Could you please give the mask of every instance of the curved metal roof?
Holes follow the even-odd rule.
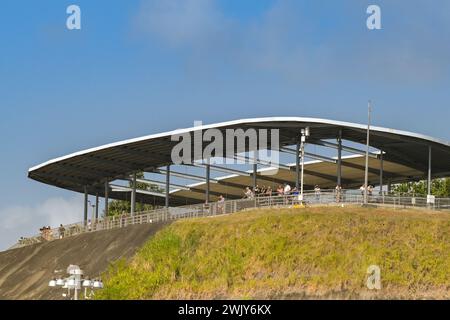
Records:
[[[182,129],[117,142],[81,151],[51,160],[29,169],[28,177],[47,184],[82,193],[86,184],[89,193],[103,195],[104,189],[102,184],[106,181],[129,176],[132,172],[151,170],[171,163],[171,151],[176,142],[171,141],[171,136],[186,133],[192,133],[200,130],[204,131],[212,128],[221,130],[241,128],[245,130],[250,128],[261,129],[280,129],[280,147],[295,144],[300,128],[310,126],[313,139],[335,139],[342,130],[342,139],[364,144],[366,140],[367,125],[322,119],[297,117],[268,117],[262,118],[243,119]],[[450,142],[416,133],[374,126],[371,129],[371,146],[385,151],[385,160],[405,166],[426,174],[428,166],[428,147],[432,145],[432,170],[434,176],[445,176],[450,174]],[[123,199],[123,193],[112,193],[109,197]]]

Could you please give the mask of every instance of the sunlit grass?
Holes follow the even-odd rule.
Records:
[[[162,230],[144,245],[131,262],[120,261],[111,266],[105,277],[105,289],[98,293],[97,299],[153,299],[236,298],[243,299],[280,297],[301,295],[326,297],[329,292],[366,293],[366,270],[371,264],[380,266],[383,286],[381,294],[399,297],[419,297],[429,295],[440,298],[449,297],[450,279],[450,215],[411,211],[397,211],[378,209],[346,208],[309,208],[305,209],[259,210],[225,216],[178,221]]]

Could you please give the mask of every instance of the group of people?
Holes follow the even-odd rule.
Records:
[[[248,199],[252,199],[255,197],[267,197],[275,195],[279,196],[298,195],[301,193],[296,187],[292,188],[288,183],[282,185],[280,184],[274,191],[271,186],[265,186],[259,187],[258,185],[254,188],[246,187],[243,192],[244,194],[244,198]],[[320,188],[317,185],[314,191],[320,193]]]
[[[265,186],[259,187],[258,185],[254,188],[246,187],[244,190],[244,198],[251,199],[255,198],[253,197],[268,196],[272,196],[272,194],[273,192],[271,187],[269,186]]]
[[[42,238],[48,241],[51,240],[52,236],[52,231],[50,226],[43,226],[43,227],[39,229],[39,230],[41,234]]]
[[[43,226],[43,227],[39,229],[40,233],[42,238],[48,241],[52,240],[53,239],[53,235],[52,230],[50,226]],[[64,238],[66,229],[65,228],[61,223],[59,227],[58,226],[59,239],[60,239]]]
[[[245,196],[242,198],[250,199],[261,196],[269,196],[276,195],[280,196],[289,195],[298,195],[299,191],[296,187],[292,188],[289,184],[285,183],[284,185],[279,185],[274,192],[270,186],[265,186],[259,187],[257,184],[256,188],[246,187],[243,192]],[[335,192],[337,201],[340,201],[343,193],[342,185],[337,185],[335,188]],[[320,199],[321,189],[319,185],[315,185],[314,192],[316,199]],[[369,196],[372,196],[374,191],[374,187],[370,184],[367,188],[367,192]],[[360,187],[361,194],[364,195],[365,189],[365,185]]]
[[[278,185],[277,190],[276,188],[276,193],[278,196],[289,195],[293,194],[294,195],[298,194],[298,190],[295,186],[292,190],[292,188],[289,184],[285,183],[284,185]]]
[[[258,185],[254,188],[246,187],[244,190],[244,198],[248,199],[252,199],[256,197],[265,196],[272,196],[274,193],[271,186],[263,186],[259,187]],[[299,191],[296,187],[292,188],[287,182],[283,185],[279,184],[274,194],[280,196],[299,195]],[[43,239],[48,240],[52,240],[52,231],[50,226],[45,226],[39,229],[39,230]],[[335,189],[336,199],[337,203],[341,201],[342,193],[342,189],[341,185],[337,185]],[[223,211],[224,209],[225,198],[220,194],[218,202],[218,206],[219,212]],[[321,188],[316,184],[314,188],[314,193],[318,201],[320,198],[321,192]],[[65,227],[61,224],[58,229],[59,235],[59,239],[64,238],[65,232]],[[374,188],[371,184],[367,188],[367,194],[372,197]],[[366,188],[365,184],[360,187],[361,194],[364,195]],[[127,215],[124,210],[121,216],[122,221],[123,219],[124,221]],[[89,230],[91,230],[92,225],[90,219],[87,224]],[[25,238],[21,238],[20,240],[25,240]]]
[[[265,196],[269,197],[275,194],[279,196],[288,195],[294,195],[299,194],[299,193],[296,187],[292,189],[290,185],[286,183],[283,185],[278,185],[278,186],[274,192],[271,186],[265,186],[259,187],[258,185],[254,188],[246,187],[244,190],[244,198],[248,199],[252,199],[255,197],[265,197]]]
[[[370,184],[367,188],[367,193],[370,197],[371,196],[373,195],[374,187],[371,185]],[[360,187],[361,195],[364,195],[366,189],[366,185],[363,185]]]
[[[279,196],[298,195],[300,194],[299,190],[296,187],[292,188],[289,184],[285,183],[284,185],[279,185],[273,193],[271,186],[265,187],[266,186],[261,187],[257,186],[253,189],[247,186],[244,190],[244,199],[252,199],[259,196],[270,196],[275,195]],[[336,202],[341,202],[343,194],[343,190],[341,185],[336,185],[335,190]],[[315,185],[314,189],[314,193],[316,198],[316,200],[320,200],[321,193],[321,189],[319,185]],[[368,189],[368,195],[373,195],[374,186],[369,185]],[[361,186],[361,191],[363,195],[365,187]]]
[[[272,196],[273,192],[272,187],[270,186],[264,186],[259,187],[259,185],[257,185],[254,191],[254,195],[257,196]]]

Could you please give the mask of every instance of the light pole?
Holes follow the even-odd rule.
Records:
[[[370,131],[371,119],[371,115],[372,109],[371,102],[369,99],[368,106],[368,116],[367,137],[366,153],[365,166],[365,173],[364,194],[364,205],[368,205],[368,180],[369,162],[369,158],[370,138]]]
[[[87,299],[91,299],[94,293],[94,289],[99,289],[103,288],[103,283],[99,280],[94,280],[86,279],[82,281],[82,287],[84,287],[84,298]],[[87,290],[90,289],[90,293],[89,296]]]
[[[87,296],[87,288],[91,288],[91,296],[94,289],[103,289],[103,284],[100,280],[96,280],[92,281],[88,279],[82,279],[83,271],[76,265],[70,265],[67,269],[68,277],[64,279],[61,278],[49,280],[49,287],[60,287],[64,289],[68,289],[68,294],[63,294],[63,296],[70,296],[70,290],[74,288],[74,295],[73,300],[78,300],[78,292],[83,286],[85,289],[85,300]]]
[[[300,201],[303,201],[304,197],[304,168],[305,160],[304,162],[305,152],[305,148],[306,138],[310,136],[310,129],[311,128],[307,127],[305,129],[301,129],[301,147],[300,145],[301,152],[301,180]]]
[[[92,208],[91,222],[95,221],[95,212],[96,206],[95,202],[93,205],[89,199],[88,202]]]

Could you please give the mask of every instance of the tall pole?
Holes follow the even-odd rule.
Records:
[[[92,205],[91,203],[92,211],[91,218],[91,222],[95,222],[95,214],[96,206],[94,202]]]
[[[105,182],[105,189],[104,196],[105,194],[104,201],[105,201],[104,206],[104,213],[105,219],[108,215],[109,205],[109,183],[107,179]]]
[[[84,225],[88,224],[87,223],[88,217],[88,195],[87,186],[84,186]]]
[[[305,154],[305,146],[306,136],[303,130],[301,141],[301,181],[300,200],[303,201],[304,197],[304,168],[305,160],[304,162]]]
[[[297,192],[300,188],[300,147],[301,149],[300,143],[301,145],[300,138],[297,143],[296,150],[296,186]]]
[[[135,212],[136,200],[136,183],[137,177],[136,173],[133,173],[132,181],[132,185],[131,202],[131,216],[134,216]]]
[[[169,164],[166,168],[166,177],[165,194],[165,207],[168,208],[169,208],[169,204],[170,186],[170,166]]]
[[[257,184],[257,166],[258,166],[256,161],[255,159],[255,163],[253,165],[253,192],[255,192]]]
[[[383,185],[384,166],[383,152],[384,151],[380,150],[380,194],[383,195],[384,188]]]
[[[431,195],[432,191],[432,185],[431,187],[432,181],[432,149],[431,144],[428,149],[428,154],[429,152],[428,159],[428,174],[427,185],[427,189],[428,195]]]
[[[98,219],[99,207],[99,197],[98,193],[96,193],[95,212],[95,221],[99,220]]]
[[[368,180],[369,158],[370,138],[371,114],[372,109],[371,102],[369,99],[368,106],[368,117],[367,136],[366,157],[365,170],[364,199],[364,205],[368,205]]]
[[[207,160],[206,169],[206,187],[205,202],[208,204],[210,200],[210,166],[209,159]]]
[[[337,171],[337,185],[340,186],[342,185],[342,130],[340,130],[339,133],[338,140],[337,138],[338,146],[338,152]]]

